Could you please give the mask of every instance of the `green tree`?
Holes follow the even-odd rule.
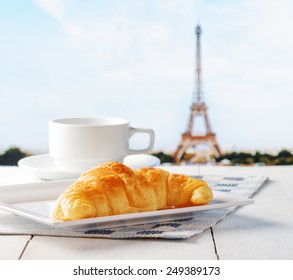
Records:
[[[172,163],[173,161],[173,157],[171,155],[163,153],[164,152],[159,152],[157,153],[153,153],[153,155],[159,158],[162,164],[163,163]]]
[[[23,153],[20,149],[15,147],[12,147],[7,150],[6,150],[4,154],[0,155],[0,165],[13,166],[17,165],[19,160],[27,156],[27,154]]]
[[[278,157],[286,157],[284,158],[288,157],[292,157],[293,155],[291,154],[292,153],[286,150],[281,150],[278,155]]]

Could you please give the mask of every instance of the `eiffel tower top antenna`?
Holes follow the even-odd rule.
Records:
[[[196,67],[197,81],[197,93],[196,91],[197,97],[197,104],[203,103],[202,97],[201,82],[201,47],[200,36],[202,31],[200,25],[197,25],[195,31],[197,37],[196,56]]]

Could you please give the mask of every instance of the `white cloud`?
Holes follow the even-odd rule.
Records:
[[[67,14],[66,9],[66,4],[71,0],[33,0],[40,8],[49,14],[54,18],[60,22],[62,23],[66,18]]]
[[[252,1],[248,0],[241,3],[231,2],[213,4],[201,2],[169,0],[163,0],[158,2],[157,6],[159,10],[173,16],[175,22],[186,22],[180,27],[185,27],[189,24],[196,24],[196,16],[204,10],[205,17],[200,16],[203,22],[203,51],[203,85],[207,100],[212,107],[211,118],[219,116],[228,119],[233,115],[235,129],[247,119],[253,128],[253,119],[258,119],[257,111],[264,103],[271,111],[274,106],[274,90],[279,82],[291,87],[292,83],[289,78],[291,66],[285,63],[289,58],[292,47],[292,40],[287,32],[289,23],[292,22],[290,10],[292,4],[286,0],[280,2],[266,1]],[[193,30],[193,26],[188,30],[181,30],[179,34],[175,26],[163,18],[146,22],[130,15],[116,13],[105,17],[75,18],[66,7],[66,1],[53,1],[49,6],[48,1],[42,0],[42,7],[61,23],[68,37],[77,47],[82,48],[89,57],[106,65],[106,70],[101,73],[103,78],[107,81],[126,89],[131,85],[139,90],[141,94],[153,95],[162,102],[177,94],[165,85],[173,86],[175,81],[181,84],[185,91],[192,86],[194,79],[194,33],[182,37],[190,37],[190,41],[180,41],[178,36]],[[177,130],[182,127],[180,131],[175,131],[170,127],[160,124],[160,131],[165,130],[164,135],[179,134],[185,129],[190,104],[186,104],[186,119],[176,120]],[[226,125],[215,121],[214,129],[220,136],[222,130],[224,134],[223,141],[231,144],[231,135],[227,134]],[[165,120],[176,118],[178,112],[167,116],[160,112]],[[238,145],[254,145],[248,141],[240,139]],[[130,90],[127,94],[134,99],[138,92]],[[147,92],[146,88],[151,89],[150,84],[156,85],[157,90]],[[191,100],[192,91],[182,93]],[[159,87],[166,92],[162,96],[158,95]],[[264,130],[269,129],[266,122],[262,120]],[[288,93],[285,86],[284,92],[279,94],[284,97]],[[265,113],[268,120],[274,118],[269,113]],[[226,115],[220,112],[220,108],[226,110]],[[211,37],[211,33],[215,33],[215,37]],[[158,125],[154,120],[154,127]]]
[[[196,9],[200,3],[200,1],[196,0],[161,0],[156,2],[159,8],[165,11],[173,14],[177,14],[183,16],[184,18],[193,17],[194,17],[194,12],[198,9]]]
[[[148,22],[129,16],[123,15],[119,15],[104,17],[83,17],[75,18],[73,14],[66,10],[66,5],[62,5],[64,17],[60,20],[63,30],[74,47],[80,49],[82,55],[93,61],[102,69],[99,74],[108,81],[111,79],[113,85],[118,84],[122,86],[126,86],[130,83],[134,84],[145,83],[160,80],[165,81],[174,79],[184,81],[192,80],[192,74],[193,61],[189,61],[188,48],[179,42],[177,35],[165,21],[159,20]],[[54,11],[59,9],[49,8],[48,13],[56,18]],[[42,0],[43,8],[47,8],[46,1]],[[156,90],[148,94],[156,94]],[[181,16],[174,21],[181,19],[182,15]],[[187,9],[185,5],[183,9]]]
[[[225,147],[268,147],[293,143],[293,133],[284,125],[286,116],[293,118],[290,106],[293,102],[292,87],[293,39],[291,35],[293,26],[292,11],[292,2],[288,0],[272,1],[212,1],[174,0],[140,1],[130,7],[131,1],[120,2],[116,0],[103,11],[104,5],[109,1],[33,0],[37,5],[57,22],[64,36],[56,37],[57,45],[46,47],[47,72],[52,76],[52,80],[44,79],[49,85],[39,82],[39,89],[49,93],[44,103],[49,104],[51,109],[42,107],[41,100],[36,100],[44,110],[43,118],[61,113],[91,114],[100,113],[120,114],[136,122],[136,126],[147,123],[158,131],[157,142],[161,149],[165,145],[169,148],[176,147],[181,134],[187,125],[195,78],[194,65],[195,44],[194,27],[200,17],[203,31],[202,40],[203,85],[213,129]],[[126,110],[122,107],[130,100],[137,104]],[[23,85],[23,95],[32,89]],[[279,136],[283,135],[282,144]]]

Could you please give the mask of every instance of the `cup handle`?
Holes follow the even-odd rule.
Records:
[[[151,153],[152,150],[154,146],[154,132],[152,129],[142,128],[137,128],[129,127],[129,138],[130,138],[136,133],[145,133],[149,134],[150,139],[149,144],[149,145],[147,148],[139,150],[129,149],[128,150],[128,154],[132,154],[147,153]]]

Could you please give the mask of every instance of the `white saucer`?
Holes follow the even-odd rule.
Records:
[[[21,168],[31,172],[35,176],[41,179],[50,180],[74,179],[79,177],[81,173],[79,172],[74,172],[66,171],[58,169],[52,157],[48,154],[40,154],[42,155],[37,155],[26,157],[22,159],[18,162],[18,166]],[[156,166],[160,164],[160,160],[156,157],[151,155],[145,154],[137,154],[135,155],[130,155],[125,157],[123,163],[128,166],[132,168],[152,167]]]

